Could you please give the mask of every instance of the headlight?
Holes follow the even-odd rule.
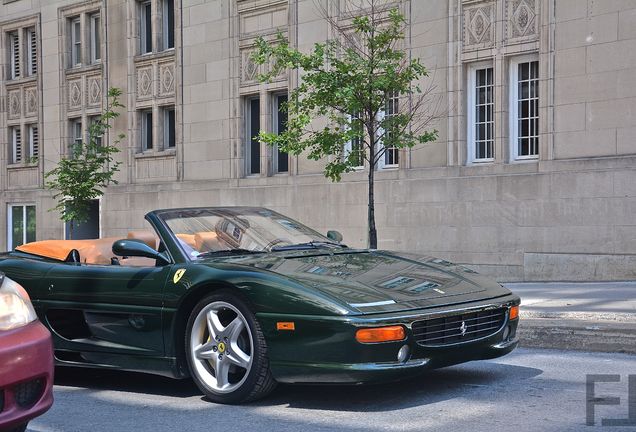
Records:
[[[0,274],[0,330],[8,330],[25,325],[37,319],[37,316],[30,301],[30,299],[24,288],[14,281]]]

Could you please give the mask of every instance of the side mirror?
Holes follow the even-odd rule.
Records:
[[[340,243],[343,239],[343,237],[341,233],[335,230],[329,230],[327,233],[327,238],[328,238],[333,241]]]
[[[115,241],[112,246],[112,251],[115,255],[120,256],[144,257],[158,260],[163,264],[168,264],[169,262],[165,255],[153,249],[145,243],[141,241],[133,239],[120,239],[122,240]]]

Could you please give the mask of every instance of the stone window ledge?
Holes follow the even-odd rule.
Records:
[[[157,151],[148,151],[135,154],[135,159],[153,159],[168,158],[172,158],[176,156],[176,149],[167,149],[169,150]]]
[[[159,52],[155,53],[149,53],[137,55],[134,58],[134,62],[137,64],[142,64],[147,62],[149,63],[153,61],[167,58],[169,59],[174,58],[175,54],[175,48],[171,48],[164,51]]]
[[[71,77],[85,73],[90,72],[102,72],[102,63],[98,62],[93,64],[77,66],[78,67],[70,67],[65,70],[67,77]]]
[[[5,84],[8,90],[9,89],[13,87],[17,87],[22,85],[26,85],[37,82],[37,74],[29,76],[23,77],[22,77],[15,79],[7,80],[6,79]]]
[[[33,169],[38,167],[38,162],[29,163],[23,162],[19,162],[21,163],[9,164],[7,165],[7,169],[10,170],[26,170]]]

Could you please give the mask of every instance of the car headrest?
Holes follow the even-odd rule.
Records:
[[[195,245],[195,249],[201,252],[210,251],[214,251],[227,249],[220,240],[215,232],[197,232],[194,237]]]
[[[146,244],[150,247],[156,250],[157,248],[157,242],[158,244],[157,238],[153,232],[148,230],[137,230],[128,232],[127,238],[130,239],[140,240]]]

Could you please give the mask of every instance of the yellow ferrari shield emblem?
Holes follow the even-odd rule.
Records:
[[[226,347],[224,343],[222,342],[221,341],[218,345],[218,349],[219,353],[223,353],[225,351]]]
[[[179,281],[185,273],[186,269],[180,269],[176,271],[173,277],[173,280],[174,284],[178,283]]]

